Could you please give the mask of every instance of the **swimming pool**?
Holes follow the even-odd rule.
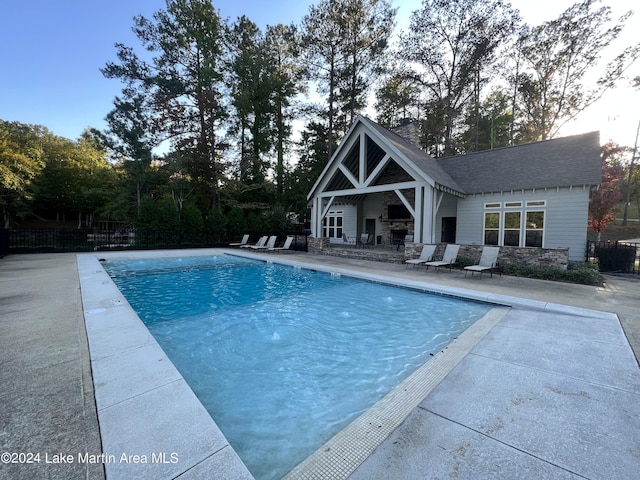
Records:
[[[374,403],[491,308],[486,305],[317,272],[223,255],[212,257],[109,261],[105,266],[129,301],[210,413],[256,478],[278,478],[322,445],[326,440]],[[442,320],[453,311],[463,312],[462,317],[448,324]]]

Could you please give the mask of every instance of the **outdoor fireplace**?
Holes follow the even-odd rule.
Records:
[[[391,229],[390,232],[390,244],[393,245],[397,245],[399,249],[399,245],[404,245],[405,236],[408,234],[408,229]]]

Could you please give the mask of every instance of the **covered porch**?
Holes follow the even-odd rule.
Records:
[[[312,231],[315,238],[328,238],[332,245],[343,245],[349,247],[364,245],[369,247],[396,248],[408,241],[423,243],[454,242],[456,238],[456,197],[445,192],[420,186],[413,188],[382,189],[358,195],[321,195],[314,201],[317,205],[312,210],[315,227]]]
[[[331,244],[347,243],[354,246],[364,233],[368,235],[368,244],[376,246],[391,246],[403,243],[405,235],[411,235],[414,242],[431,243],[446,241],[455,241],[455,231],[458,199],[465,197],[460,188],[444,173],[435,160],[397,135],[360,116],[356,121],[313,187],[308,197],[311,210],[311,235],[316,238],[328,238]]]

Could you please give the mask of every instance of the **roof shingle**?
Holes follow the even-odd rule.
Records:
[[[551,188],[581,185],[598,185],[602,179],[599,137],[599,132],[588,133],[527,144],[438,159],[438,163],[462,188],[466,194],[540,188]]]
[[[588,185],[598,185],[602,178],[599,135],[597,131],[555,139],[455,156],[435,159],[408,140],[365,117],[359,116],[357,120],[367,125],[381,136],[407,160],[414,164],[418,170],[433,180],[438,188],[443,188],[462,195],[468,194]]]

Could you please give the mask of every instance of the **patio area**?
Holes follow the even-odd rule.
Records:
[[[277,257],[290,262],[299,262],[335,271],[344,269],[367,276],[395,280],[408,285],[419,284],[454,293],[462,290],[479,298],[508,299],[516,305],[502,323],[497,324],[409,414],[406,420],[351,474],[351,478],[441,478],[455,474],[456,478],[635,478],[640,460],[640,373],[636,357],[640,357],[640,303],[637,298],[639,281],[611,276],[603,287],[573,285],[504,276],[491,279],[465,278],[462,272],[433,274],[392,262],[377,262],[333,256],[294,253]],[[102,450],[75,254],[46,254],[38,255],[12,255],[0,260],[0,354],[2,390],[0,394],[0,452],[41,453],[41,462],[5,462],[0,465],[0,478],[104,478],[103,464],[78,461],[78,453],[93,453],[98,460]],[[45,463],[45,454],[72,455],[71,462]],[[301,469],[291,478],[313,478],[311,469]],[[198,471],[185,467],[180,478],[196,478]],[[132,465],[129,473],[143,473],[145,465]],[[235,478],[232,472],[211,472],[223,478]],[[155,478],[176,478],[174,474]]]

